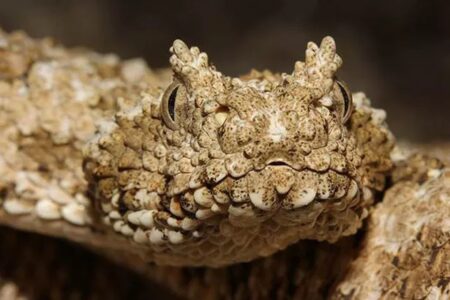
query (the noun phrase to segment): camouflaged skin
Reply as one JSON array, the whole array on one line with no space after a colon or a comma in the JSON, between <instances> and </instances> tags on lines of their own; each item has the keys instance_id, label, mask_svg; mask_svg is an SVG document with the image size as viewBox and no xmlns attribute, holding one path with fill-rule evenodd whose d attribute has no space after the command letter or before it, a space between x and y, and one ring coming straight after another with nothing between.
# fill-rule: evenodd
<instances>
[{"instance_id":1,"label":"camouflaged skin","mask_svg":"<svg viewBox=\"0 0 450 300\"><path fill-rule=\"evenodd\" d=\"M92 221L95 216L91 202L87 196L87 185L82 168L82 148L95 132L98 120L112 116L118 108L133 105L142 91L149 93L158 93L159 77L149 70L141 60L134 60L121 62L116 55L101 55L81 49L68 50L49 39L38 40L30 38L23 32L6 33L0 30L0 223L19 228L62 237L89 244L103 245L107 248L120 242L109 242L103 233L100 238L93 238L98 230L93 229Z\"/></svg>"},{"instance_id":2,"label":"camouflaged skin","mask_svg":"<svg viewBox=\"0 0 450 300\"><path fill-rule=\"evenodd\" d=\"M367 233L364 238L361 249L357 257L350 265L346 274L338 285L331 299L450 299L450 228L448 218L450 211L450 169L439 160L433 157L423 154L415 154L405 161L398 162L393 174L394 186L387 191L382 203L378 205L370 215ZM441 151L443 161L449 161L449 150L448 145L446 149ZM445 149L443 143L440 148Z\"/></svg>"},{"instance_id":3,"label":"camouflaged skin","mask_svg":"<svg viewBox=\"0 0 450 300\"><path fill-rule=\"evenodd\" d=\"M152 280L184 299L361 299L413 299L448 299L448 291L448 230L446 220L450 183L442 162L425 155L414 155L411 159L396 162L398 166L394 171L395 185L387 191L387 203L381 202L369 218L370 223L366 231L340 240L333 244L302 241L269 257L222 268L182 268L163 266L148 266L143 272ZM0 299L66 299L72 297L86 299L110 298L115 299L129 298L144 299L159 297L169 298L170 294L164 293L145 278L136 278L135 274L105 262L102 258L84 252L72 245L46 237L0 228L1 245L0 250ZM450 148L442 143L419 148L432 150L439 146L439 157L448 162ZM123 255L118 255L116 261L123 265ZM421 234L408 236L411 231L418 230ZM35 252L43 253L38 260ZM407 153L415 146L409 144Z\"/></svg>"},{"instance_id":4,"label":"camouflaged skin","mask_svg":"<svg viewBox=\"0 0 450 300\"><path fill-rule=\"evenodd\" d=\"M304 62L297 62L292 74L253 73L241 78L230 78L220 73L208 61L208 56L195 47L189 48L179 40L173 43L171 61L174 83L160 96L144 95L136 106L119 111L112 119L105 119L96 135L84 150L84 167L98 212L102 217L98 225L109 227L147 249L143 257L160 264L221 266L269 255L301 239L337 241L340 237L356 233L374 200L374 192L383 190L386 176L391 168L390 153L395 142L385 123L385 111L371 108L369 101L362 92L354 95L355 109L348 122L344 122L345 108L344 96L336 81L335 73L342 63L332 38L326 36L320 46L309 42Z\"/></svg>"},{"instance_id":5,"label":"camouflaged skin","mask_svg":"<svg viewBox=\"0 0 450 300\"><path fill-rule=\"evenodd\" d=\"M379 203L373 218L369 216L369 227L358 234L344 238L333 244L310 241L301 241L292 246L269 257L222 268L183 268L164 266L149 266L143 271L149 278L184 299L331 299L335 298L368 299L372 296L377 299L448 299L448 281L448 226L444 226L450 187L450 183L441 163L437 160L425 155L414 155L412 159L397 162L398 166L394 171L395 184L387 193L389 201L384 208L384 202ZM0 227L0 299L97 299L101 298L116 299L130 298L135 299L159 298L172 299L167 291L162 291L146 278L139 278L124 268L119 268L72 245L51 238ZM450 146L443 144L435 144L419 148L433 152L438 147L438 157L449 163ZM404 240L411 229L420 231L420 235ZM123 265L123 255L118 255L115 261ZM423 226L417 226L418 222L413 220L427 220ZM406 245L398 248L399 252L391 252L400 245ZM415 146L408 144L408 152Z\"/></svg>"},{"instance_id":6,"label":"camouflaged skin","mask_svg":"<svg viewBox=\"0 0 450 300\"><path fill-rule=\"evenodd\" d=\"M278 96L265 98L247 108L259 111L261 123L254 122L221 99L208 105L187 107L200 113L189 115L200 119L198 132L189 122L162 123L159 106L164 88L168 86L167 73L157 76L138 60L121 62L114 56L103 56L91 52L65 49L47 40L34 40L21 33L0 33L0 224L65 238L92 246L100 253L145 273L183 296L235 299L287 297L357 299L445 299L449 298L448 229L449 170L437 160L419 155L402 163L395 151L391 153L398 165L390 175L394 185L374 210L358 251L351 245L360 238L344 239L333 245L302 241L280 253L254 262L219 269L158 267L145 264L147 260L157 260L160 248L169 251L158 263L218 265L231 262L231 257L218 255L212 264L213 255L228 250L235 253L237 261L249 253L257 256L258 244L235 243L233 249L216 250L210 230L217 233L220 239L246 240L253 232L247 221L261 228L271 222L290 220L290 213L301 209L327 216L346 216L342 221L351 222L354 213L359 217L352 225L356 229L373 199L373 192L382 189L391 164L389 156L393 140L384 123L385 112L371 108L364 94L354 94L355 110L348 123L336 122L342 115L341 94L314 99L327 91L326 86L336 86L329 72L340 64L339 59L319 59L330 63L331 68L304 68L316 65L307 59L290 75L254 72L240 79L226 79L211 67L203 68L205 57L194 61L180 42L175 42L174 77L183 83L186 93L195 99L209 96L213 91L226 96L216 78L227 82L225 91L237 94L238 86L246 88L257 98L265 94ZM122 270L112 277L111 267L91 265L86 257L77 258L35 235L15 238L9 229L1 228L0 297L23 299L30 295L24 286L31 288L31 295L54 299L80 296L109 297L133 296L138 289L128 286L131 275ZM234 215L232 211L212 217L214 204L219 205L215 188L223 181L234 182L253 173L277 174L284 169L294 172L312 172L319 177L332 171L357 182L357 191L350 206L344 197L336 198L336 190L319 188L310 204L293 208L286 204L287 198L277 198L274 203L248 196L243 203L253 211L260 210L271 217L262 221L253 215ZM328 168L323 168L323 160L309 159L301 171L297 156L282 155L281 159L257 169L274 153L285 153L286 148L273 146L293 133L282 117L276 122L263 121L270 115L258 110L263 107L274 110L284 97L274 92L285 79L288 87L297 81L296 76L305 79L299 81L313 96L306 111L314 111L326 125L326 150L334 149L330 124L337 124L342 133L336 142L338 150L347 160L347 153L356 153L362 161L349 159L348 170L337 171L337 165L331 158ZM108 169L108 162L118 164L119 158L112 149L129 149L142 154L141 163L126 151L122 166L129 167L132 161L138 171L153 169L164 177L164 192L157 195L154 229L163 232L163 243L156 247L145 225L146 217L133 218L129 206L145 194L107 199L108 184L100 183L105 179L114 184L125 170L115 166ZM199 144L191 147L198 156L198 165L189 161L192 168L204 164L205 172L199 177L207 189L202 191L213 196L211 206L194 198L193 212L175 205L178 185L173 183L170 197L168 190L178 171L187 170L189 165L177 165L176 141L189 135ZM254 164L254 169L236 179L227 168L227 174L216 186L207 170L210 160L222 158L210 155L210 149L219 149L224 156L240 153ZM201 223L192 233L159 221L159 214L165 213L179 220L187 216ZM85 165L98 209L93 209L83 174L81 149L94 134L96 126L101 126L93 142L87 149ZM131 134L143 135L144 126L153 127L151 136L165 147L156 151L138 147L140 141ZM269 151L248 158L240 138L249 136L251 144L262 143ZM206 122L211 113L223 128L252 123L227 137ZM320 226L328 226L328 217L322 223L312 222L309 231L298 225L297 239L306 234L321 236ZM439 144L422 149L441 156L444 162L449 163L449 151ZM149 241L139 244L125 237L140 228ZM283 179L265 175L266 187L272 187L278 192ZM174 244L165 234L177 229L183 237L179 244ZM236 205L236 193L232 184L231 189L223 191L229 197L228 207ZM220 222L232 223L231 239L221 232ZM288 226L272 226L265 236L277 235ZM151 157L160 155L163 171L156 171ZM191 81L191 75L213 72L197 82ZM341 215L330 207L332 203L344 203ZM200 258L186 261L195 245ZM99 144L101 137L110 142L114 135L110 149ZM322 49L334 49L328 38ZM319 48L310 44L309 57ZM112 222L120 234L109 229L108 222ZM325 237L331 241L344 231ZM326 200L316 195L326 195L323 190L331 192ZM241 94L239 109L246 105ZM208 138L199 138L204 129ZM189 50L194 57L199 51L194 49ZM130 181L131 191L138 181ZM120 191L125 193L129 188L120 186ZM357 258L349 265L349 260L354 254ZM185 215L181 217L173 213L182 211ZM80 287L77 277L85 279ZM342 148L339 143L355 146ZM182 105L175 112L183 114ZM81 271L81 276L67 277ZM246 185L248 194L253 185ZM244 133L252 127L250 136ZM150 159L144 164L144 154ZM149 116L145 122L141 115Z\"/></svg>"}]
</instances>

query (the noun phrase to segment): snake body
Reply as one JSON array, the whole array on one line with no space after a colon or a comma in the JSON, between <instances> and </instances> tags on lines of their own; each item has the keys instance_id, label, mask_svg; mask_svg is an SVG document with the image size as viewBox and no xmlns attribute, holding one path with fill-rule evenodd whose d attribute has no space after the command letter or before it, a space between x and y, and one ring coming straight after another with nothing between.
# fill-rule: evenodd
<instances>
[{"instance_id":1,"label":"snake body","mask_svg":"<svg viewBox=\"0 0 450 300\"><path fill-rule=\"evenodd\" d=\"M238 78L226 77L210 63L207 54L176 39L171 48L170 70L153 71L141 60L121 61L116 55L103 55L86 50L65 48L48 39L36 40L21 32L0 34L0 223L14 228L66 239L78 243L118 262L160 279L151 263L169 266L159 268L160 275L181 273L171 266L221 267L269 256L264 261L278 261L270 255L292 245L285 253L301 253L312 247L327 248L305 240L336 242L346 236L355 234L384 190L395 163L394 138L387 126L383 110L373 108L364 93L352 93L335 75L342 63L333 38L325 37L320 44L308 43L304 61L296 61L293 73L252 72ZM293 256L281 254L287 264Z\"/></svg>"}]
</instances>

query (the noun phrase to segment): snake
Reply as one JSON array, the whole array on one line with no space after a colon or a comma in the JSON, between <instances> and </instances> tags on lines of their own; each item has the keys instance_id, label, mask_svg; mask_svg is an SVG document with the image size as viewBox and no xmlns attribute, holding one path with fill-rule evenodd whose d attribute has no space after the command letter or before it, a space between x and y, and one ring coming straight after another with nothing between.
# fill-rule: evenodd
<instances>
[{"instance_id":1,"label":"snake","mask_svg":"<svg viewBox=\"0 0 450 300\"><path fill-rule=\"evenodd\" d=\"M34 39L22 32L1 32L0 40L0 224L14 229L67 240L136 270L152 272L157 268L172 270L195 267L214 270L272 257L293 250L330 243L339 245L358 233L391 182L400 150L386 122L386 111L374 107L363 92L354 92L336 75L344 60L337 54L335 40L327 35L319 44L307 43L304 61L296 61L290 74L255 70L238 77L227 76L219 72L206 53L177 39L170 48L170 69L153 70L141 59L122 60L114 54L100 54L84 49L68 49L49 39Z\"/></svg>"}]
</instances>

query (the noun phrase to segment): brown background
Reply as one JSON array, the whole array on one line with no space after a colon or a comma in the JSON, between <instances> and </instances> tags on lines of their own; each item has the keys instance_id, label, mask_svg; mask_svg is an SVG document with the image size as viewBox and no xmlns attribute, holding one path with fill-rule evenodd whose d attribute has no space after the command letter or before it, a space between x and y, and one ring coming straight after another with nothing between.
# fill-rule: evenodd
<instances>
[{"instance_id":1,"label":"brown background","mask_svg":"<svg viewBox=\"0 0 450 300\"><path fill-rule=\"evenodd\" d=\"M81 0L59 1L54 0L38 1L0 1L0 25L8 30L23 29L35 37L52 36L69 46L83 45L102 52L114 52L125 58L142 56L154 67L166 67L168 58L168 49L173 39L180 38L205 50L220 70L230 75L242 74L253 68L290 72L296 59L303 59L306 42L310 40L318 41L325 35L330 34L336 38L339 52L345 61L339 76L349 83L352 90L364 90L376 106L385 108L388 112L389 123L397 136L414 141L450 140L450 1L429 1L407 0L375 1L364 0L344 1L340 0L324 1L235 1L137 1Z\"/></svg>"}]
</instances>

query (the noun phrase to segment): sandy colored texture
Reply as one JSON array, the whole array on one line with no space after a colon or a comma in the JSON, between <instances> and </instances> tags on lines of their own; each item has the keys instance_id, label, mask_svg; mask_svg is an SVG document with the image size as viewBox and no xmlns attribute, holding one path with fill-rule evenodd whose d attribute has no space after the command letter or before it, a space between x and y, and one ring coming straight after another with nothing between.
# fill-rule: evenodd
<instances>
[{"instance_id":1,"label":"sandy colored texture","mask_svg":"<svg viewBox=\"0 0 450 300\"><path fill-rule=\"evenodd\" d=\"M14 228L72 240L148 276L183 296L197 298L201 295L216 299L352 298L357 299L395 298L446 299L449 291L448 242L449 190L448 151L439 145L431 151L443 160L420 154L409 156L416 147L394 148L394 139L385 122L386 112L372 107L364 93L353 93L353 111L350 91L334 76L342 63L332 38L326 36L320 45L308 43L304 62L297 62L291 74L254 71L240 78L226 77L210 63L206 54L176 39L171 49L171 71L153 73L140 59L123 62L113 55L101 55L85 50L68 50L48 40L34 40L21 33L0 33L0 223ZM40 247L8 239L8 233L1 242L25 253L25 259L10 260L8 255L1 255L1 268L21 272L23 265L36 267L36 273L45 272L42 283L25 271L25 282L34 288L48 287L47 293L59 293L73 267L56 246L38 257ZM0 296L15 298L27 295L20 287L20 277L0 275ZM75 288L75 292L110 295L97 286L107 275L102 274L100 279L91 276L94 286ZM342 238L355 234L370 213L369 225L357 236ZM62 279L54 274L59 268L52 265L55 258L61 266ZM111 278L110 287L122 280ZM52 251L59 252L54 256L45 256ZM319 241L338 242L332 245Z\"/></svg>"},{"instance_id":2,"label":"sandy colored texture","mask_svg":"<svg viewBox=\"0 0 450 300\"><path fill-rule=\"evenodd\" d=\"M447 253L448 229L444 226L447 213L445 204L449 195L448 171L438 160L422 155L417 155L407 161L400 163L394 174L397 184L388 190L385 201L379 204L369 219L369 226L357 235L345 238L334 244L309 241L302 241L270 257L223 268L184 268L151 266L140 270L148 278L184 298L195 299L347 299L446 299L448 286ZM64 298L74 294L89 298L108 296L111 291L109 287L114 286L111 297L132 296L144 299L155 295L155 290L148 290L146 280L132 275L128 271L103 263L102 259L93 257L62 243L45 238L3 229L0 233L3 243L0 262L0 282L2 293L29 295L33 293L46 298L51 292ZM28 270L42 269L48 272L70 274L71 281L63 276L56 281L41 280L38 285L32 275L19 275L24 268ZM27 249L41 249L46 254L38 260ZM107 283L101 277L106 271L109 275ZM85 274L77 262L89 269ZM81 272L83 280L76 278ZM418 230L418 235L413 234L413 230ZM125 261L122 254L120 264ZM70 255L70 261L64 258Z\"/></svg>"},{"instance_id":3,"label":"sandy colored texture","mask_svg":"<svg viewBox=\"0 0 450 300\"><path fill-rule=\"evenodd\" d=\"M389 156L394 140L385 123L385 112L371 107L370 102L363 93L354 94L354 110L352 114L348 91L344 91L334 75L342 63L332 38L326 36L319 45L308 43L304 62L297 62L292 74L275 74L255 71L240 78L230 78L219 72L209 61L208 56L196 47L190 48L178 39L173 43L170 61L174 75L173 82L159 98L146 94L135 107L120 110L110 122L104 124L85 149L85 170L103 223L134 242L148 247L147 260L172 265L220 266L270 255L301 239L324 240L334 242L343 236L354 234L360 226L374 200L374 192L384 190L385 178L392 166Z\"/></svg>"},{"instance_id":4,"label":"sandy colored texture","mask_svg":"<svg viewBox=\"0 0 450 300\"><path fill-rule=\"evenodd\" d=\"M94 133L99 121L112 115L114 110L134 104L135 99L144 91L151 93L158 90L159 79L147 68L144 62L137 60L122 62L114 55L101 55L84 50L68 50L56 44L49 39L35 41L22 32L8 34L0 31L0 59L1 63L0 100L0 222L18 228L95 244L97 240L92 237L93 212L91 203L86 193L87 186L82 169L82 157L81 148Z\"/></svg>"},{"instance_id":5,"label":"sandy colored texture","mask_svg":"<svg viewBox=\"0 0 450 300\"><path fill-rule=\"evenodd\" d=\"M431 158L424 155L415 155L406 164L399 164L393 175L393 179L397 182L385 195L383 202L379 204L372 214L369 220L368 230L357 258L351 265L347 273L338 286L334 299L448 299L450 294L450 287L449 283L450 273L449 261L450 257L450 229L448 219L450 212L450 170L435 158Z\"/></svg>"},{"instance_id":6,"label":"sandy colored texture","mask_svg":"<svg viewBox=\"0 0 450 300\"><path fill-rule=\"evenodd\" d=\"M135 265L154 262L160 265L195 266L222 266L268 256L302 239L334 241L357 232L374 201L374 193L384 189L385 178L393 167L389 156L395 142L385 122L385 112L371 107L369 100L361 93L352 94L335 76L342 63L332 37L325 37L320 44L308 43L304 61L296 62L292 73L253 72L240 78L231 78L220 73L209 61L207 54L176 39L170 49L172 78L168 80L167 72L154 73L139 59L122 62L114 55L102 55L82 49L67 49L47 40L34 40L22 33L1 33L2 80L0 84L0 222L17 228L65 238L88 245L108 255L117 251L136 259Z\"/></svg>"}]
</instances>

